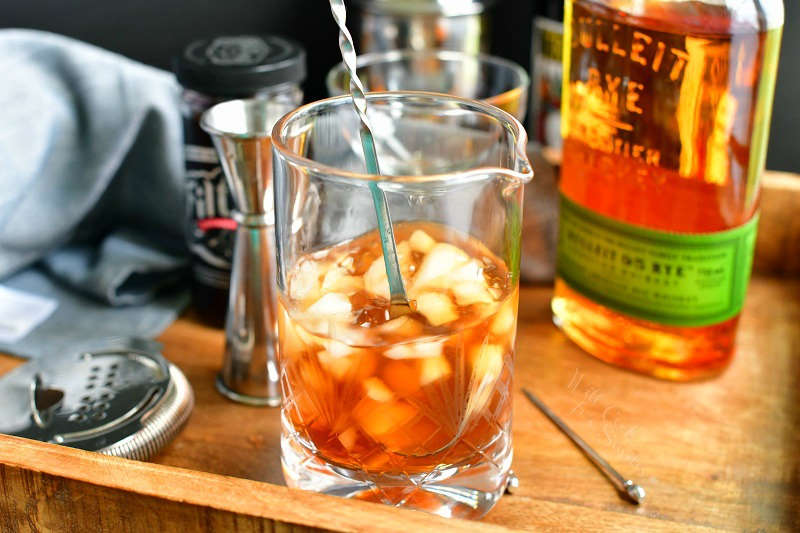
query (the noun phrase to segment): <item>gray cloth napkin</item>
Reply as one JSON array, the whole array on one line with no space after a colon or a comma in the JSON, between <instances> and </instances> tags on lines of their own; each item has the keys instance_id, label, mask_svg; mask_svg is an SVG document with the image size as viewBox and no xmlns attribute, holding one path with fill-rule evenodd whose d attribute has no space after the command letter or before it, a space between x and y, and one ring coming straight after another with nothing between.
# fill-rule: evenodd
<instances>
[{"instance_id":1,"label":"gray cloth napkin","mask_svg":"<svg viewBox=\"0 0 800 533\"><path fill-rule=\"evenodd\" d=\"M0 183L0 285L59 300L57 310L19 342L0 345L1 350L29 357L45 356L78 341L105 336L154 336L171 322L189 299L186 291L176 288L176 282L186 280L187 255L183 238L184 216L182 140L177 85L172 75L64 36L29 30L0 30Z\"/></svg>"}]
</instances>

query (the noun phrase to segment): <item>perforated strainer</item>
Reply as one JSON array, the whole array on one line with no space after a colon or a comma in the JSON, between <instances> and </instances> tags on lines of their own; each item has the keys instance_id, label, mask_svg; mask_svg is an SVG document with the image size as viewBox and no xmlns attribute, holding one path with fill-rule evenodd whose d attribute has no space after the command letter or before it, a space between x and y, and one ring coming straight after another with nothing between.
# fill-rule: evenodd
<instances>
[{"instance_id":1,"label":"perforated strainer","mask_svg":"<svg viewBox=\"0 0 800 533\"><path fill-rule=\"evenodd\" d=\"M53 363L32 361L29 380L27 408L31 411L26 424L6 432L19 436L117 456L143 460L155 454L176 435L188 418L194 403L193 393L184 375L162 357L158 343L139 339L115 339L87 347Z\"/></svg>"}]
</instances>

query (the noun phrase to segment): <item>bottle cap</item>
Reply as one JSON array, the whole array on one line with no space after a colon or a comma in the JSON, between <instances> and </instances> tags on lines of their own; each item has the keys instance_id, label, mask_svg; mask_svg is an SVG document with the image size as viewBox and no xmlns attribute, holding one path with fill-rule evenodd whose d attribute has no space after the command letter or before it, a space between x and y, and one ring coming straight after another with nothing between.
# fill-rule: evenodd
<instances>
[{"instance_id":1,"label":"bottle cap","mask_svg":"<svg viewBox=\"0 0 800 533\"><path fill-rule=\"evenodd\" d=\"M298 43L287 38L271 35L236 35L232 36L220 36L191 42L173 62L173 68L178 80L184 87L214 96L234 98L250 96L259 91L288 83L301 83L306 77L306 56L304 48Z\"/></svg>"}]
</instances>

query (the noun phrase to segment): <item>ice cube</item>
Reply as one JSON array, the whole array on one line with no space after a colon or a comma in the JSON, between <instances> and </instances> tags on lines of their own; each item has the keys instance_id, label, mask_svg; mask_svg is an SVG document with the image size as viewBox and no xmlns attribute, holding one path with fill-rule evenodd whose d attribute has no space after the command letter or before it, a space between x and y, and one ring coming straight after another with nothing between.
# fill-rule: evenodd
<instances>
[{"instance_id":1,"label":"ice cube","mask_svg":"<svg viewBox=\"0 0 800 533\"><path fill-rule=\"evenodd\" d=\"M316 325L322 332L322 326L318 325L316 321L309 321L302 324L298 323L295 324L295 332L305 345L307 350L323 349L323 338L313 334L309 331Z\"/></svg>"},{"instance_id":2,"label":"ice cube","mask_svg":"<svg viewBox=\"0 0 800 533\"><path fill-rule=\"evenodd\" d=\"M307 309L307 313L319 316L336 316L349 315L352 309L350 301L346 295L338 293L328 293L323 296Z\"/></svg>"},{"instance_id":3,"label":"ice cube","mask_svg":"<svg viewBox=\"0 0 800 533\"><path fill-rule=\"evenodd\" d=\"M439 357L427 358L420 361L420 375L419 379L420 385L425 386L433 383L450 375L452 372L451 366L445 357Z\"/></svg>"},{"instance_id":4,"label":"ice cube","mask_svg":"<svg viewBox=\"0 0 800 533\"><path fill-rule=\"evenodd\" d=\"M410 235L409 243L412 250L425 254L429 253L436 244L436 241L425 232L421 230L416 230Z\"/></svg>"},{"instance_id":5,"label":"ice cube","mask_svg":"<svg viewBox=\"0 0 800 533\"><path fill-rule=\"evenodd\" d=\"M404 344L400 344L389 348L384 352L384 355L392 359L409 359L416 358L413 349L408 345Z\"/></svg>"},{"instance_id":6,"label":"ice cube","mask_svg":"<svg viewBox=\"0 0 800 533\"><path fill-rule=\"evenodd\" d=\"M494 301L492 297L483 281L463 281L459 283L455 283L452 287L452 291L459 306L466 306L478 303L492 304Z\"/></svg>"},{"instance_id":7,"label":"ice cube","mask_svg":"<svg viewBox=\"0 0 800 533\"><path fill-rule=\"evenodd\" d=\"M515 322L515 314L514 310L515 300L514 298L508 298L504 304L500 308L493 320L490 326L490 333L497 336L504 336L511 332Z\"/></svg>"},{"instance_id":8,"label":"ice cube","mask_svg":"<svg viewBox=\"0 0 800 533\"><path fill-rule=\"evenodd\" d=\"M338 439L344 448L349 451L352 451L358 439L358 435L359 433L357 427L351 426L343 431L339 434Z\"/></svg>"},{"instance_id":9,"label":"ice cube","mask_svg":"<svg viewBox=\"0 0 800 533\"><path fill-rule=\"evenodd\" d=\"M306 344L299 334L295 327L286 310L281 306L278 317L280 336L280 348L282 357L299 357L306 349Z\"/></svg>"},{"instance_id":10,"label":"ice cube","mask_svg":"<svg viewBox=\"0 0 800 533\"><path fill-rule=\"evenodd\" d=\"M448 276L469 260L469 256L459 248L447 243L439 243L434 246L422 261L413 281L413 289L415 292L423 287L430 286L434 286L442 288L446 288L447 282L442 287L442 280L447 280Z\"/></svg>"},{"instance_id":11,"label":"ice cube","mask_svg":"<svg viewBox=\"0 0 800 533\"><path fill-rule=\"evenodd\" d=\"M483 266L477 260L471 259L461 265L448 275L448 278L452 284L459 282L471 282L480 283L486 286L485 278L483 274Z\"/></svg>"},{"instance_id":12,"label":"ice cube","mask_svg":"<svg viewBox=\"0 0 800 533\"><path fill-rule=\"evenodd\" d=\"M295 269L289 283L289 295L291 299L302 301L316 296L319 292L319 284L320 270L317 262L307 260L303 260Z\"/></svg>"},{"instance_id":13,"label":"ice cube","mask_svg":"<svg viewBox=\"0 0 800 533\"><path fill-rule=\"evenodd\" d=\"M389 299L390 293L383 254L376 259L372 263L364 275L364 288L373 295ZM398 243L396 249L402 277L407 280L410 275L412 270L413 262L410 245L407 240Z\"/></svg>"},{"instance_id":14,"label":"ice cube","mask_svg":"<svg viewBox=\"0 0 800 533\"><path fill-rule=\"evenodd\" d=\"M444 346L444 341L431 341L429 342L422 342L414 343L413 347L418 357L424 358L441 356Z\"/></svg>"},{"instance_id":15,"label":"ice cube","mask_svg":"<svg viewBox=\"0 0 800 533\"><path fill-rule=\"evenodd\" d=\"M410 268L413 263L412 250L408 241L402 241L397 244L396 248L399 264L400 262L401 271L405 274L409 273Z\"/></svg>"},{"instance_id":16,"label":"ice cube","mask_svg":"<svg viewBox=\"0 0 800 533\"><path fill-rule=\"evenodd\" d=\"M392 432L399 431L417 415L417 409L403 401L379 402L365 396L356 406L353 412L355 418L365 432L376 440L382 442L382 438L391 435Z\"/></svg>"},{"instance_id":17,"label":"ice cube","mask_svg":"<svg viewBox=\"0 0 800 533\"><path fill-rule=\"evenodd\" d=\"M473 375L480 377L488 376L491 379L496 379L502 370L504 350L500 345L487 343L483 343L471 349L469 356L473 371Z\"/></svg>"},{"instance_id":18,"label":"ice cube","mask_svg":"<svg viewBox=\"0 0 800 533\"><path fill-rule=\"evenodd\" d=\"M336 379L341 380L345 378L352 367L352 361L346 358L332 356L327 350L320 350L317 354L318 359L322 367L333 375Z\"/></svg>"},{"instance_id":19,"label":"ice cube","mask_svg":"<svg viewBox=\"0 0 800 533\"><path fill-rule=\"evenodd\" d=\"M400 344L388 348L383 354L386 356L393 359L407 359L437 357L442 355L443 347L443 341L433 341L431 342L424 342Z\"/></svg>"},{"instance_id":20,"label":"ice cube","mask_svg":"<svg viewBox=\"0 0 800 533\"><path fill-rule=\"evenodd\" d=\"M354 258L351 254L338 261L338 265L343 268L349 273L354 273Z\"/></svg>"},{"instance_id":21,"label":"ice cube","mask_svg":"<svg viewBox=\"0 0 800 533\"><path fill-rule=\"evenodd\" d=\"M431 325L438 326L455 320L459 317L456 308L449 297L444 294L432 292L420 294L416 301L417 311L425 317Z\"/></svg>"},{"instance_id":22,"label":"ice cube","mask_svg":"<svg viewBox=\"0 0 800 533\"><path fill-rule=\"evenodd\" d=\"M473 348L470 354L470 358L472 365L472 375L466 416L468 417L482 410L490 398L494 390L494 386L503 369L504 359L504 351L501 346L494 344L483 344Z\"/></svg>"},{"instance_id":23,"label":"ice cube","mask_svg":"<svg viewBox=\"0 0 800 533\"><path fill-rule=\"evenodd\" d=\"M376 327L375 330L383 334L388 334L395 335L401 338L413 338L419 336L422 332L424 328L422 324L416 320L415 320L406 315L390 320Z\"/></svg>"},{"instance_id":24,"label":"ice cube","mask_svg":"<svg viewBox=\"0 0 800 533\"><path fill-rule=\"evenodd\" d=\"M345 379L359 381L367 377L372 375L375 371L377 364L375 356L367 350L348 347L349 351L348 356L333 356L329 350L320 350L317 354L318 359L322 367L333 375L337 380L341 381ZM341 345L343 343L335 343Z\"/></svg>"},{"instance_id":25,"label":"ice cube","mask_svg":"<svg viewBox=\"0 0 800 533\"><path fill-rule=\"evenodd\" d=\"M339 293L328 293L315 302L307 309L303 318L303 326L309 332L322 337L314 337L318 342L322 339L334 337L341 338L349 335L350 331L356 328L347 328L346 324L352 319L351 311L352 307L348 297Z\"/></svg>"},{"instance_id":26,"label":"ice cube","mask_svg":"<svg viewBox=\"0 0 800 533\"><path fill-rule=\"evenodd\" d=\"M413 360L409 361L403 360L395 360L387 362L382 368L381 373L383 380L395 393L401 397L407 397L412 395L418 391L420 386L419 381L419 372L417 366Z\"/></svg>"},{"instance_id":27,"label":"ice cube","mask_svg":"<svg viewBox=\"0 0 800 533\"><path fill-rule=\"evenodd\" d=\"M363 284L366 291L375 296L382 297L389 300L390 293L383 256L382 255L374 260L363 276Z\"/></svg>"},{"instance_id":28,"label":"ice cube","mask_svg":"<svg viewBox=\"0 0 800 533\"><path fill-rule=\"evenodd\" d=\"M332 356L338 358L346 357L355 355L361 351L360 349L349 346L345 343L330 339L323 340L323 345Z\"/></svg>"},{"instance_id":29,"label":"ice cube","mask_svg":"<svg viewBox=\"0 0 800 533\"><path fill-rule=\"evenodd\" d=\"M337 292L347 294L355 293L364 288L364 282L362 277L349 275L348 271L344 267L338 266L333 266L326 274L322 283L322 291L327 293L330 292Z\"/></svg>"},{"instance_id":30,"label":"ice cube","mask_svg":"<svg viewBox=\"0 0 800 533\"><path fill-rule=\"evenodd\" d=\"M374 376L364 380L363 385L366 396L378 402L391 402L395 397L392 391L380 378Z\"/></svg>"}]
</instances>

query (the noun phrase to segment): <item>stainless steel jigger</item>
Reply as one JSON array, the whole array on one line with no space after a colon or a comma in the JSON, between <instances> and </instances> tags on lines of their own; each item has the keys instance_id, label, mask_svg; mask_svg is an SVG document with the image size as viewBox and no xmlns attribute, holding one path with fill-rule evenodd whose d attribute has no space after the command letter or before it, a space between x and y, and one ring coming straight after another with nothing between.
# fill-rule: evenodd
<instances>
[{"instance_id":1,"label":"stainless steel jigger","mask_svg":"<svg viewBox=\"0 0 800 533\"><path fill-rule=\"evenodd\" d=\"M201 126L212 138L237 209L232 215L237 224L226 326L225 356L222 369L216 380L217 390L230 399L247 404L276 406L280 404L279 374L276 358L276 321L273 194L272 189L271 130L277 119L292 109L288 105L268 100L253 99L228 101L209 108L201 118Z\"/></svg>"}]
</instances>

